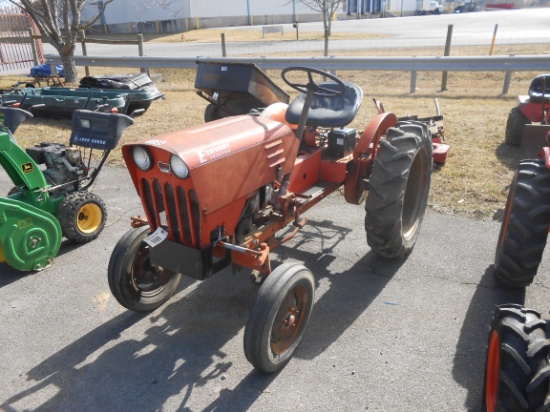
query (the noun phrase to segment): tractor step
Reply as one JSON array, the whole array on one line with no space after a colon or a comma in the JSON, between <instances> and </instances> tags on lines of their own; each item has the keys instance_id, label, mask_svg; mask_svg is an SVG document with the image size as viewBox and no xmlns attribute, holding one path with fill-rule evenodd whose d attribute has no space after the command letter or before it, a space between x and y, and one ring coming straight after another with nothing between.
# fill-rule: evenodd
<instances>
[{"instance_id":1,"label":"tractor step","mask_svg":"<svg viewBox=\"0 0 550 412\"><path fill-rule=\"evenodd\" d=\"M333 182L319 181L314 185L309 188L305 191L301 193L297 193L295 198L297 206L299 206L301 212L305 212L310 208L339 188L341 185Z\"/></svg>"}]
</instances>

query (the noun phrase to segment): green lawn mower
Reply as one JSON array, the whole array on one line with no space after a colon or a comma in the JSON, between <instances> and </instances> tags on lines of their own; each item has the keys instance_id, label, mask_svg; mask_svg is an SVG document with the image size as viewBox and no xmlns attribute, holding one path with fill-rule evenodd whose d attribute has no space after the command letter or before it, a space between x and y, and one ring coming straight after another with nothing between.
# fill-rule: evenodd
<instances>
[{"instance_id":1,"label":"green lawn mower","mask_svg":"<svg viewBox=\"0 0 550 412\"><path fill-rule=\"evenodd\" d=\"M86 243L98 237L104 227L107 215L104 202L96 195L88 190L94 182L112 149L116 147L125 128L134 123L133 119L125 114L108 112L108 108L99 106L94 110L77 110L73 113L70 146L56 143L41 143L25 150L19 147L13 135L21 123L32 116L30 112L14 107L0 107L0 163L13 183L13 187L5 198L0 198L0 261L20 271L38 271L49 267L59 250L63 236L76 243Z\"/></svg>"}]
</instances>

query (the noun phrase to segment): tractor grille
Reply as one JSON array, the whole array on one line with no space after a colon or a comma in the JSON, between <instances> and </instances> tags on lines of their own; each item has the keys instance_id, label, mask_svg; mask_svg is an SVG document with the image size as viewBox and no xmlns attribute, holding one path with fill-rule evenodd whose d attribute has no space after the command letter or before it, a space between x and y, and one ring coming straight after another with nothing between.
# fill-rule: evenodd
<instances>
[{"instance_id":1,"label":"tractor grille","mask_svg":"<svg viewBox=\"0 0 550 412\"><path fill-rule=\"evenodd\" d=\"M200 209L196 194L194 190L186 190L180 186L175 188L167 183L162 183L155 179L151 182L146 179L142 179L141 184L142 202L147 216L153 231L160 226L168 227L169 238L174 241L192 247L200 247Z\"/></svg>"}]
</instances>

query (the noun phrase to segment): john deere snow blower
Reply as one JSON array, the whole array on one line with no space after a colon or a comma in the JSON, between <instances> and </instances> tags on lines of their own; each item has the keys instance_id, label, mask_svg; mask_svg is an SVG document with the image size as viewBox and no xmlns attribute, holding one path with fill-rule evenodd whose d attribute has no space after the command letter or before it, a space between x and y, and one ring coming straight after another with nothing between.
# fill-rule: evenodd
<instances>
[{"instance_id":1,"label":"john deere snow blower","mask_svg":"<svg viewBox=\"0 0 550 412\"><path fill-rule=\"evenodd\" d=\"M133 123L133 119L125 114L85 110L76 110L73 116L70 146L56 143L43 143L24 150L18 146L13 135L20 123L33 115L29 112L16 107L0 107L0 163L13 183L13 187L5 198L0 198L0 262L5 263L20 271L42 270L50 265L59 250L63 236L75 242L85 243L97 238L104 227L107 214L104 202L96 195L88 191L98 175L111 150L116 147L124 129Z\"/></svg>"}]
</instances>

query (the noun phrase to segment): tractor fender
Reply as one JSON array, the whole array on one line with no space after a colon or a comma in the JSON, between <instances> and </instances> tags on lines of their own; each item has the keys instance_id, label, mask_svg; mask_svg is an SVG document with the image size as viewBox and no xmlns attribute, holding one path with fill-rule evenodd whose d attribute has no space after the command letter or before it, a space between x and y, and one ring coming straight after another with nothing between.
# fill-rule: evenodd
<instances>
[{"instance_id":1,"label":"tractor fender","mask_svg":"<svg viewBox=\"0 0 550 412\"><path fill-rule=\"evenodd\" d=\"M398 119L395 114L388 112L378 114L374 119L370 121L365 130L361 135L353 153L353 158L349 165L348 173L344 185L344 195L347 202L354 204L361 204L364 200L367 192L363 180L366 176L367 165L362 163L372 164L374 157L372 155L364 162L363 156L369 149L372 146L373 155L381 137L388 129L396 124Z\"/></svg>"},{"instance_id":2,"label":"tractor fender","mask_svg":"<svg viewBox=\"0 0 550 412\"><path fill-rule=\"evenodd\" d=\"M518 102L517 109L532 123L540 123L544 121L543 116L542 103L532 102L528 96L519 96L517 100ZM548 111L550 105L547 103L545 103L546 110ZM547 116L547 121L549 120Z\"/></svg>"},{"instance_id":3,"label":"tractor fender","mask_svg":"<svg viewBox=\"0 0 550 412\"><path fill-rule=\"evenodd\" d=\"M544 158L545 163L546 167L550 170L550 147L543 147L540 153L539 152L539 156ZM547 137L548 139L550 136L550 131L549 134Z\"/></svg>"},{"instance_id":4,"label":"tractor fender","mask_svg":"<svg viewBox=\"0 0 550 412\"><path fill-rule=\"evenodd\" d=\"M14 268L21 271L42 270L49 266L58 252L61 244L62 234L59 222L52 214L17 200L3 197L0 201L0 262L5 262Z\"/></svg>"}]
</instances>

